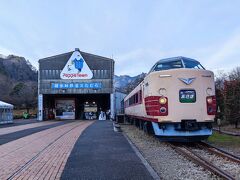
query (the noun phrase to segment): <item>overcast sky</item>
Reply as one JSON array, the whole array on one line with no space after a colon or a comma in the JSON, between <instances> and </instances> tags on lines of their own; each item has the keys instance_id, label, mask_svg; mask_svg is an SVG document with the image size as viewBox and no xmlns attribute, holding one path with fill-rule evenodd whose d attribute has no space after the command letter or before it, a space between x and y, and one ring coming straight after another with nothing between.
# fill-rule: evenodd
<instances>
[{"instance_id":1,"label":"overcast sky","mask_svg":"<svg viewBox=\"0 0 240 180\"><path fill-rule=\"evenodd\" d=\"M115 68L117 75L127 74L130 75L136 75L142 72L147 72L156 61L162 58L177 56L185 56L197 59L207 68L212 70L221 69L228 70L240 65L240 1L236 0L197 0L144 0L123 0L115 1L87 0L85 1L75 0L0 0L0 53L5 55L12 54L26 57L32 64L38 68L38 59L71 51L77 47L83 51L107 57L113 57L116 63Z\"/></svg>"}]
</instances>

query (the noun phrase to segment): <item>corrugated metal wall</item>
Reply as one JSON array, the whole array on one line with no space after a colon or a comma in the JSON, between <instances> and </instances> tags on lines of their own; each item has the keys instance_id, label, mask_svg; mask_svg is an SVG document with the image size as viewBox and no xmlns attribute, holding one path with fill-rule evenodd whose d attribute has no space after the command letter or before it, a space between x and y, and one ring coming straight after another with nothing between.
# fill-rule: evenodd
<instances>
[{"instance_id":1,"label":"corrugated metal wall","mask_svg":"<svg viewBox=\"0 0 240 180\"><path fill-rule=\"evenodd\" d=\"M114 67L114 59L106 58L83 52L80 52L82 56L86 62L93 73L93 78L89 80L66 80L60 79L60 74L65 65L71 56L73 52L63 54L39 60L39 94L86 94L105 93L109 93L109 94L113 93L113 89ZM51 86L52 83L75 83L78 82L102 82L102 89L74 89L76 88L68 89L52 89Z\"/></svg>"}]
</instances>

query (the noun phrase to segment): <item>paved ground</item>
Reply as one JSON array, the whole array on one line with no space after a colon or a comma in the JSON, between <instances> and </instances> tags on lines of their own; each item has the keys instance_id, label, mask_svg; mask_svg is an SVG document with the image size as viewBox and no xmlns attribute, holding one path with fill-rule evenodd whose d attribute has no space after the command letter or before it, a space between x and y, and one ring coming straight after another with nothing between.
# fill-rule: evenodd
<instances>
[{"instance_id":1,"label":"paved ground","mask_svg":"<svg viewBox=\"0 0 240 180\"><path fill-rule=\"evenodd\" d=\"M144 179L153 179L141 161L132 149L128 142L122 134L114 132L110 121L68 121L59 122L43 122L31 124L25 124L17 126L2 128L0 130L0 179L54 179L135 179L139 180Z\"/></svg>"},{"instance_id":2,"label":"paved ground","mask_svg":"<svg viewBox=\"0 0 240 180\"><path fill-rule=\"evenodd\" d=\"M15 119L14 118L13 123L7 124L0 124L0 128L3 128L17 126L26 124L30 124L40 122L36 120L38 119Z\"/></svg>"},{"instance_id":3,"label":"paved ground","mask_svg":"<svg viewBox=\"0 0 240 180\"><path fill-rule=\"evenodd\" d=\"M49 124L59 123L56 121L47 121L39 122L38 120L38 123L30 123L26 124L16 123L19 125L15 126L12 126L3 128L3 126L0 130L0 135L8 134L11 133L23 130L37 127L45 125L51 125Z\"/></svg>"},{"instance_id":4,"label":"paved ground","mask_svg":"<svg viewBox=\"0 0 240 180\"><path fill-rule=\"evenodd\" d=\"M49 129L35 133L5 144L0 146L0 179L59 179L61 175L68 157L76 141L79 137L83 130L93 122L87 121L75 121L71 123L62 124L61 126L53 127Z\"/></svg>"},{"instance_id":5,"label":"paved ground","mask_svg":"<svg viewBox=\"0 0 240 180\"><path fill-rule=\"evenodd\" d=\"M4 131L6 129L0 129L3 131L3 135L0 135L0 145L10 142L23 137L39 132L47 129L55 127L71 122L72 121L61 121L63 122L51 123L45 122L38 124L39 123L35 123L36 127L30 128L23 127L25 128L21 130L19 130L21 126L20 126L13 128L9 131L7 131L8 132L12 132L7 134L6 133L6 130L4 135ZM26 126L25 124L24 126Z\"/></svg>"},{"instance_id":6,"label":"paved ground","mask_svg":"<svg viewBox=\"0 0 240 180\"><path fill-rule=\"evenodd\" d=\"M108 121L97 121L92 125L85 130L81 136L77 141L72 151L65 167L63 173L61 177L62 180L83 179L126 179L147 180L152 178L141 161L135 153L125 138L121 133L117 133L112 130L112 123Z\"/></svg>"}]
</instances>

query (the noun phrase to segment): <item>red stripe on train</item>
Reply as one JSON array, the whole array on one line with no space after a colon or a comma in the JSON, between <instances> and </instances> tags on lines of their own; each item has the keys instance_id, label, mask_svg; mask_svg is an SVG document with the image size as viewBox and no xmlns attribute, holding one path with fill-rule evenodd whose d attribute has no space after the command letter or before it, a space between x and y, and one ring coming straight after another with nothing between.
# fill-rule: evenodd
<instances>
[{"instance_id":1,"label":"red stripe on train","mask_svg":"<svg viewBox=\"0 0 240 180\"><path fill-rule=\"evenodd\" d=\"M154 122L158 122L158 119L154 118L150 118L138 116L128 115L126 116L130 117L142 120Z\"/></svg>"},{"instance_id":2,"label":"red stripe on train","mask_svg":"<svg viewBox=\"0 0 240 180\"><path fill-rule=\"evenodd\" d=\"M145 108L147 115L154 116L167 116L168 114L168 102L165 103L167 104L160 104L159 99L162 97L160 96L149 96L145 98ZM160 108L164 108L163 111L162 113L161 111L162 109ZM168 99L165 97L164 97L164 98Z\"/></svg>"}]
</instances>

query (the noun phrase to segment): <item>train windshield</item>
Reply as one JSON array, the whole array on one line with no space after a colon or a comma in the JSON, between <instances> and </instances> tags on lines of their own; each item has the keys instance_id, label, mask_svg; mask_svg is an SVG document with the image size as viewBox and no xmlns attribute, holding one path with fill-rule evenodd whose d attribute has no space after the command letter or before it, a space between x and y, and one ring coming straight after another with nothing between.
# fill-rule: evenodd
<instances>
[{"instance_id":1,"label":"train windshield","mask_svg":"<svg viewBox=\"0 0 240 180\"><path fill-rule=\"evenodd\" d=\"M172 61L158 62L154 67L152 71L159 71L173 69L182 68L199 69L205 69L198 61L186 60L187 59L181 60L180 59L178 60Z\"/></svg>"},{"instance_id":2,"label":"train windshield","mask_svg":"<svg viewBox=\"0 0 240 180\"><path fill-rule=\"evenodd\" d=\"M159 71L166 70L170 69L183 68L183 65L181 60L176 60L176 61L160 62L156 65L153 71Z\"/></svg>"},{"instance_id":3,"label":"train windshield","mask_svg":"<svg viewBox=\"0 0 240 180\"><path fill-rule=\"evenodd\" d=\"M185 68L196 69L205 69L198 61L186 60L187 59L183 60L183 61Z\"/></svg>"}]
</instances>

